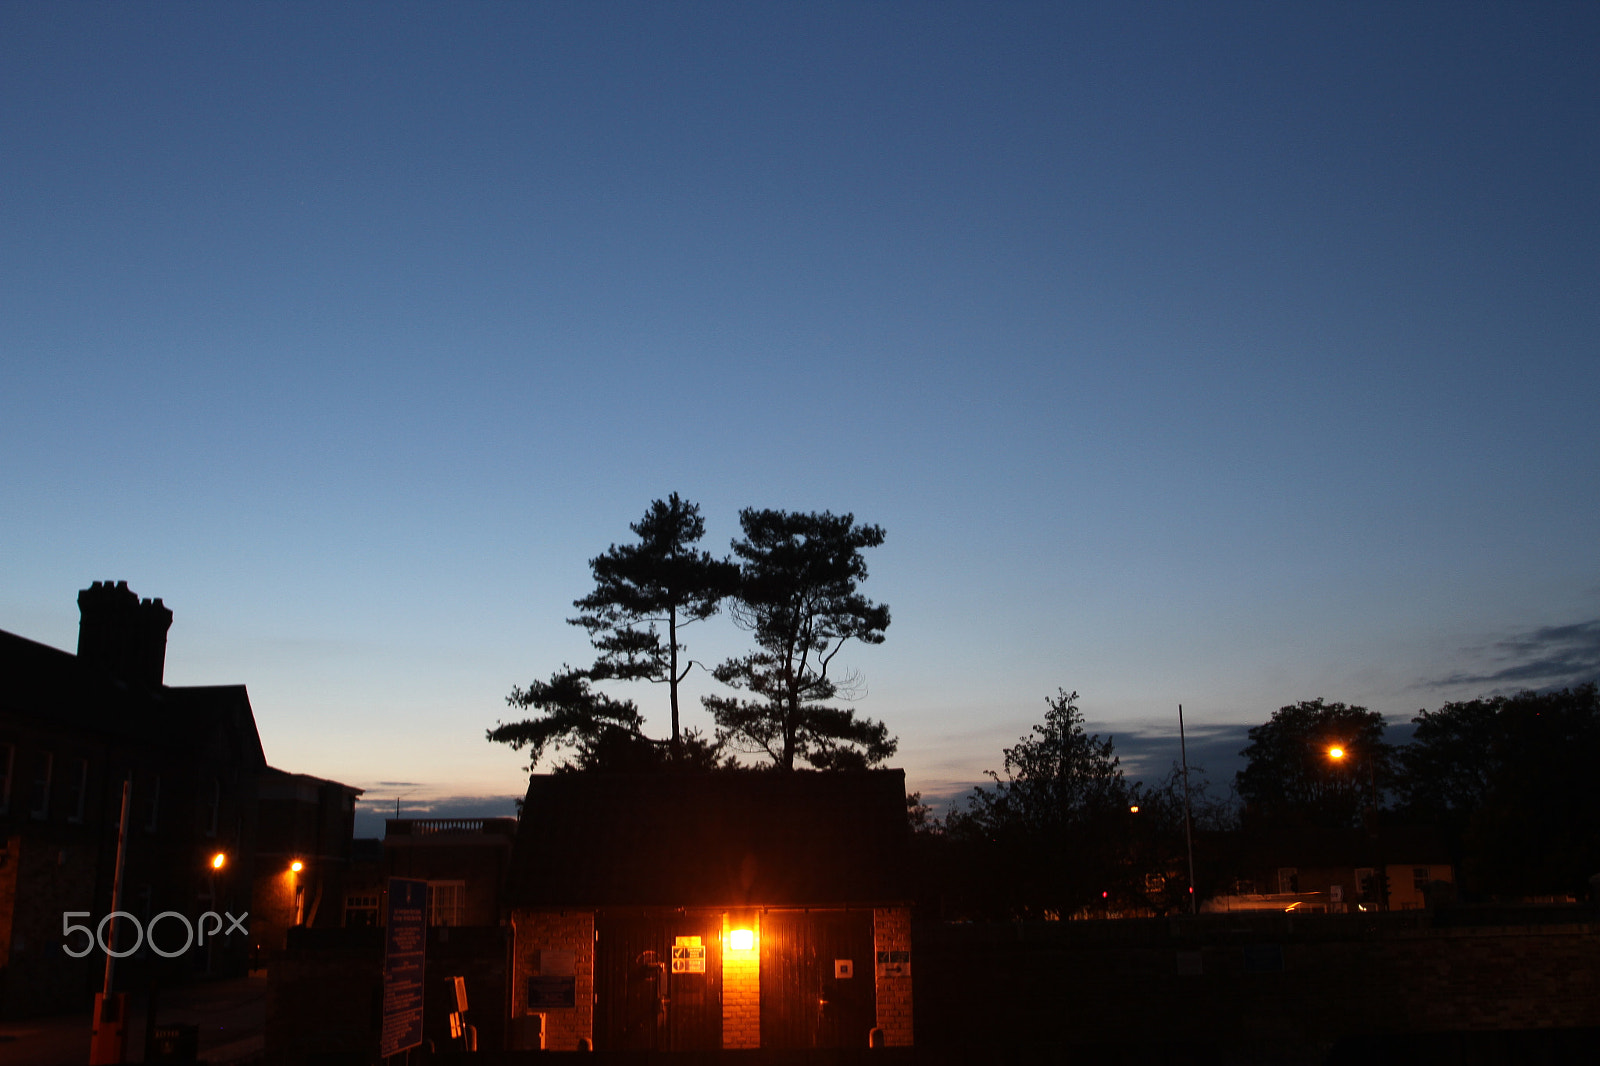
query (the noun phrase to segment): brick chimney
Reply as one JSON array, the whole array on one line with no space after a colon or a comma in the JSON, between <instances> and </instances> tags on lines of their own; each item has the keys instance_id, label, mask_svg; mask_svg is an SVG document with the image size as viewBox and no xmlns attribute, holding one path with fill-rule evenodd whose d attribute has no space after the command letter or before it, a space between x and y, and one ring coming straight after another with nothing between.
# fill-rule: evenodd
<instances>
[{"instance_id":1,"label":"brick chimney","mask_svg":"<svg viewBox=\"0 0 1600 1066\"><path fill-rule=\"evenodd\" d=\"M128 588L127 582L96 581L77 595L80 612L79 661L127 682L158 687L163 683L166 636L174 615L159 598L142 600Z\"/></svg>"}]
</instances>

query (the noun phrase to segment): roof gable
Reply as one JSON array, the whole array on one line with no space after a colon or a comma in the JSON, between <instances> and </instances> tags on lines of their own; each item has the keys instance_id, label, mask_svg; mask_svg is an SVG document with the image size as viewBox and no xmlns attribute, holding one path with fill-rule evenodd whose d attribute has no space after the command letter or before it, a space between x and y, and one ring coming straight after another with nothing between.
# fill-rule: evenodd
<instances>
[{"instance_id":1,"label":"roof gable","mask_svg":"<svg viewBox=\"0 0 1600 1066\"><path fill-rule=\"evenodd\" d=\"M534 775L530 781L513 858L511 899L515 904L575 906L727 906L836 905L902 901L906 896L903 875L908 837L903 770L845 772L726 771L695 773Z\"/></svg>"}]
</instances>

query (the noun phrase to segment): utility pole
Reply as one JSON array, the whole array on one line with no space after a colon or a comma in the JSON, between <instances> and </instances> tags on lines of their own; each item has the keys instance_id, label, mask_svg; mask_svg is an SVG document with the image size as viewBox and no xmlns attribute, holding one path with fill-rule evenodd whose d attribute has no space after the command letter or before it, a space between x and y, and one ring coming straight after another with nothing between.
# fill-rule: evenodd
<instances>
[{"instance_id":1,"label":"utility pole","mask_svg":"<svg viewBox=\"0 0 1600 1066\"><path fill-rule=\"evenodd\" d=\"M1186 740L1182 705L1178 704L1178 710L1180 725L1180 745L1185 793L1185 832L1188 861L1189 883L1189 894L1191 902L1191 914L1197 914L1198 900L1195 885L1195 875L1191 824L1192 820L1190 794L1189 773L1186 754Z\"/></svg>"},{"instance_id":2,"label":"utility pole","mask_svg":"<svg viewBox=\"0 0 1600 1066\"><path fill-rule=\"evenodd\" d=\"M122 897L132 780L131 773L123 781L115 866L110 913L104 923L110 929L105 942L106 958L102 993L96 994L89 1063L97 1065L124 1062L127 1016L127 995L113 993L117 919Z\"/></svg>"}]
</instances>

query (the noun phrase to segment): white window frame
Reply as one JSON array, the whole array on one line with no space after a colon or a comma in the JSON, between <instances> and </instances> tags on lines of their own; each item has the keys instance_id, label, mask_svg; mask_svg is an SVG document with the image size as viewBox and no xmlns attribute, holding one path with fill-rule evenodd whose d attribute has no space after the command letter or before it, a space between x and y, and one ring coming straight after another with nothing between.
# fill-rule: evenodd
<instances>
[{"instance_id":1,"label":"white window frame","mask_svg":"<svg viewBox=\"0 0 1600 1066\"><path fill-rule=\"evenodd\" d=\"M368 893L348 893L345 898L343 921L345 927L350 927L350 918L353 913L370 914L372 918L371 925L375 927L380 924L379 917L381 913L381 895L375 891Z\"/></svg>"},{"instance_id":2,"label":"white window frame","mask_svg":"<svg viewBox=\"0 0 1600 1066\"><path fill-rule=\"evenodd\" d=\"M53 752L44 752L31 786L37 794L31 794L29 799L30 815L35 820L46 820L49 816L50 801L53 784Z\"/></svg>"},{"instance_id":3,"label":"white window frame","mask_svg":"<svg viewBox=\"0 0 1600 1066\"><path fill-rule=\"evenodd\" d=\"M461 880L446 881L428 881L427 922L428 926L458 927L464 924L463 920L466 907L466 882Z\"/></svg>"}]
</instances>

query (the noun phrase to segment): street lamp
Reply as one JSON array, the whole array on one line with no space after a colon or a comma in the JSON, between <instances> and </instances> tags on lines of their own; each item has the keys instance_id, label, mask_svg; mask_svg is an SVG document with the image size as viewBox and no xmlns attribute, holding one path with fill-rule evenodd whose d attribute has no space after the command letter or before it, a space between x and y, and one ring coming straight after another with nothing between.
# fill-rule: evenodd
<instances>
[{"instance_id":1,"label":"street lamp","mask_svg":"<svg viewBox=\"0 0 1600 1066\"><path fill-rule=\"evenodd\" d=\"M1370 751L1363 751L1363 760L1368 771L1370 791L1370 806L1363 811L1363 824L1372 838L1377 852L1378 863L1374 871L1374 892L1375 902L1380 910L1387 910L1387 875L1383 860L1381 840L1378 836L1376 825L1378 806L1378 795L1376 785L1376 761ZM1351 754L1342 744L1332 744L1326 750L1327 756L1337 765Z\"/></svg>"}]
</instances>

